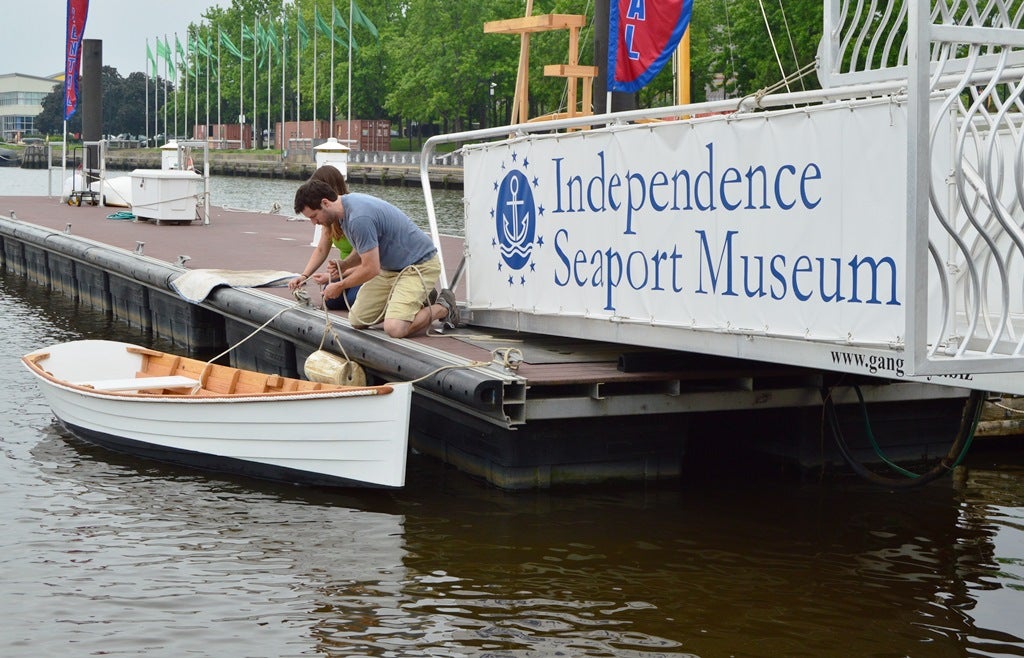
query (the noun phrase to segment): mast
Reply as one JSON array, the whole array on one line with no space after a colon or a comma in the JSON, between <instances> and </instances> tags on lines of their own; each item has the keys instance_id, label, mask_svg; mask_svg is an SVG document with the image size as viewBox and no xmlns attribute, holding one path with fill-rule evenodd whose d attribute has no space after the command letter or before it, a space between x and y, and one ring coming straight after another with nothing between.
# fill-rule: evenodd
<instances>
[{"instance_id":1,"label":"mast","mask_svg":"<svg viewBox=\"0 0 1024 658\"><path fill-rule=\"evenodd\" d=\"M636 101L635 94L619 92L609 92L607 86L607 65L609 45L609 28L610 2L618 0L594 0L594 22L593 26L594 60L598 68L598 76L594 79L593 100L595 114L602 114L609 111L623 111L636 109Z\"/></svg>"},{"instance_id":2,"label":"mast","mask_svg":"<svg viewBox=\"0 0 1024 658\"><path fill-rule=\"evenodd\" d=\"M690 28L688 26L681 40L678 48L674 57L676 68L675 72L676 100L677 104L682 105L688 105L691 101L691 89L690 42Z\"/></svg>"}]
</instances>

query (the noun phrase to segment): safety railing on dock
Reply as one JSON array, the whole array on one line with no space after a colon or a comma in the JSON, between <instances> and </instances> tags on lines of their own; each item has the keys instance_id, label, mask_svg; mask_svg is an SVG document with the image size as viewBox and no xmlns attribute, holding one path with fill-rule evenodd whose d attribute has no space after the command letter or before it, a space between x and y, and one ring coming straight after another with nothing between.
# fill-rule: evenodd
<instances>
[{"instance_id":1,"label":"safety railing on dock","mask_svg":"<svg viewBox=\"0 0 1024 658\"><path fill-rule=\"evenodd\" d=\"M415 167L421 165L421 152L389 151L350 151L348 157L349 164L362 164L381 165L385 164ZM439 155L433 158L432 163L438 165L460 167L464 164L461 153L454 152Z\"/></svg>"}]
</instances>

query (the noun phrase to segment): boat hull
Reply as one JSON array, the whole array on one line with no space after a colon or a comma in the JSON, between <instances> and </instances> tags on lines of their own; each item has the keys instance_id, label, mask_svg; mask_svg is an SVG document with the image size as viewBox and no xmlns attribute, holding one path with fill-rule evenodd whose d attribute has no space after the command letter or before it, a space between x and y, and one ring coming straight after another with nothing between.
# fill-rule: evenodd
<instances>
[{"instance_id":1,"label":"boat hull","mask_svg":"<svg viewBox=\"0 0 1024 658\"><path fill-rule=\"evenodd\" d=\"M412 384L392 384L388 394L352 396L325 391L286 394L235 396L152 395L96 391L53 378L30 367L57 419L79 438L117 451L178 464L298 483L393 488L404 486ZM43 361L48 370L60 364ZM123 370L112 374L123 377Z\"/></svg>"},{"instance_id":2,"label":"boat hull","mask_svg":"<svg viewBox=\"0 0 1024 658\"><path fill-rule=\"evenodd\" d=\"M221 474L227 474L286 483L310 486L359 488L399 488L402 484L373 484L365 481L249 460L179 449L125 438L69 424L58 419L59 424L76 437L88 443L110 451L148 460Z\"/></svg>"}]
</instances>

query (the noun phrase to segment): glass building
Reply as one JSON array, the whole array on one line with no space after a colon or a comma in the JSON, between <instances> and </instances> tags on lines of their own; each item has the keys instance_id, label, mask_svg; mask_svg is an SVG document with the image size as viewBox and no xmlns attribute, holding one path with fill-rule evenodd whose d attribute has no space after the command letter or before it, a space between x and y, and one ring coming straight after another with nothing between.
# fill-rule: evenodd
<instances>
[{"instance_id":1,"label":"glass building","mask_svg":"<svg viewBox=\"0 0 1024 658\"><path fill-rule=\"evenodd\" d=\"M16 73L0 74L0 137L5 141L14 142L22 137L35 133L35 119L42 112L42 99L53 91L54 86L63 80L63 72L50 77L41 77Z\"/></svg>"}]
</instances>

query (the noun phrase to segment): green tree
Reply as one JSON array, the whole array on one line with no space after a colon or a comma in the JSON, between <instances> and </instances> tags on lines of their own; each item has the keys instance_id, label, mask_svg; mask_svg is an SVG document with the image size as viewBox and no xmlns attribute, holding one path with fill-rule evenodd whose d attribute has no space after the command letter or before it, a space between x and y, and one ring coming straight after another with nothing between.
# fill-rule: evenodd
<instances>
[{"instance_id":1,"label":"green tree","mask_svg":"<svg viewBox=\"0 0 1024 658\"><path fill-rule=\"evenodd\" d=\"M355 119L389 118L395 125L412 124L433 126L425 134L507 122L511 109L521 40L515 35L483 34L484 22L523 17L525 0L477 0L469 3L444 0L359 0L359 6L377 28L376 36L363 24L352 26L356 47L352 54L352 109ZM193 120L197 103L203 123L208 105L211 121L234 122L241 106L251 121L277 123L282 115L282 72L286 120L295 119L296 92L301 96L300 119L312 119L315 84L318 120L330 116L330 41L315 28L317 13L340 39L335 43L334 78L335 119L345 116L348 105L349 60L347 50L348 30L334 24L332 6L348 21L347 2L326 0L233 0L228 7L214 6L207 10L202 25L189 26L191 35L209 35L213 58L221 29L250 57L254 40L261 45L256 62L246 60L240 72L238 56L222 51L220 65L213 59L207 88L206 55L197 51L186 67ZM691 100L704 101L708 91L723 90L732 98L767 88L814 60L822 28L821 3L770 1L701 0L694 5L690 46ZM566 80L543 76L543 65L567 62L568 34L564 30L530 35L530 116L566 111ZM556 13L584 14L588 20L580 35L579 63L594 64L592 0L534 0L533 14ZM638 107L674 105L674 72L668 66L636 95ZM296 39L296 10L300 13L310 38ZM792 90L818 86L812 75L790 84ZM295 49L303 42L301 77L297 84ZM315 78L311 38L318 38ZM270 30L275 36L268 43L254 33ZM188 130L182 110L178 131ZM254 39L241 35L242 25L253 32ZM178 107L184 107L184 89L178 91ZM603 81L596 81L594 93L602 93ZM287 48L287 59L281 60L281 48ZM216 106L219 81L221 106ZM258 98L253 109L253 86Z\"/></svg>"},{"instance_id":2,"label":"green tree","mask_svg":"<svg viewBox=\"0 0 1024 658\"><path fill-rule=\"evenodd\" d=\"M391 111L422 123L438 121L444 129L461 130L482 119L492 107L491 82L495 83L496 94L511 96L518 55L518 40L503 36L482 34L485 21L507 18L523 11L514 0L490 0L486 2L451 3L446 0L416 0L408 3L397 38L388 45L388 66L390 90L384 105Z\"/></svg>"},{"instance_id":3,"label":"green tree","mask_svg":"<svg viewBox=\"0 0 1024 658\"><path fill-rule=\"evenodd\" d=\"M64 83L57 83L49 95L44 97L41 104L42 110L35 120L34 125L40 133L51 135L61 135L64 127L63 123L64 111ZM68 122L68 131L72 133L81 132L81 112L76 112Z\"/></svg>"},{"instance_id":4,"label":"green tree","mask_svg":"<svg viewBox=\"0 0 1024 658\"><path fill-rule=\"evenodd\" d=\"M105 125L109 125L108 132L115 134L124 133L143 136L146 132L146 92L147 78L143 72L132 72L125 78L119 78L119 88L116 93L104 95L104 105ZM109 109L109 124L107 118Z\"/></svg>"},{"instance_id":5,"label":"green tree","mask_svg":"<svg viewBox=\"0 0 1024 658\"><path fill-rule=\"evenodd\" d=\"M102 116L102 134L118 134L122 133L145 134L145 109L146 79L145 74L138 72L130 74L128 78L122 78L115 67L103 66L101 70ZM36 117L36 125L40 132L59 135L63 129L63 112L64 106L63 83L59 83L42 101L42 112ZM68 122L68 131L72 133L81 132L81 114L82 110L81 106Z\"/></svg>"},{"instance_id":6,"label":"green tree","mask_svg":"<svg viewBox=\"0 0 1024 658\"><path fill-rule=\"evenodd\" d=\"M695 6L691 26L691 72L693 101L705 100L707 90L724 89L728 97L747 95L769 87L796 73L800 68L814 62L823 27L823 4L808 2L736 2L728 0L705 0ZM790 83L789 90L815 89L820 85L812 74Z\"/></svg>"}]
</instances>

